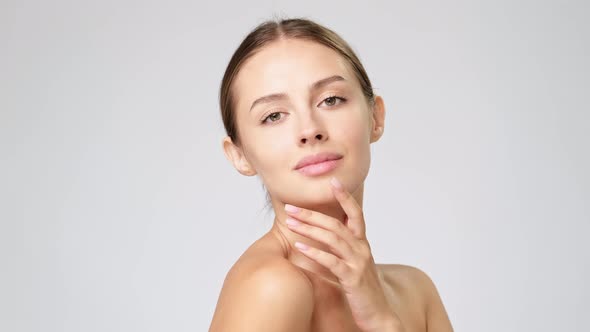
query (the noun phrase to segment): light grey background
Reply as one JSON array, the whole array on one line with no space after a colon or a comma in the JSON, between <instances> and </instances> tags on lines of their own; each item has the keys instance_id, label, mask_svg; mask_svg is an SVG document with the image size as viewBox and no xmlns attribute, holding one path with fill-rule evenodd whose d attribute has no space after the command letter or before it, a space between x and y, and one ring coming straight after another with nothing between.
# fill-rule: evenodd
<instances>
[{"instance_id":1,"label":"light grey background","mask_svg":"<svg viewBox=\"0 0 590 332\"><path fill-rule=\"evenodd\" d=\"M589 10L584 1L435 1L423 2L261 1L235 2L161 1L1 1L0 13L0 331L207 331L225 274L242 252L269 228L273 216L264 212L264 195L259 179L240 176L227 162L221 150L223 131L218 105L218 89L227 61L241 40L256 24L274 16L305 16L333 29L349 42L361 58L377 91L387 103L386 131L382 139L372 146L372 167L366 183L365 212L369 236L376 262L408 264L421 268L435 281L456 331L589 331L590 217Z\"/></svg>"}]
</instances>

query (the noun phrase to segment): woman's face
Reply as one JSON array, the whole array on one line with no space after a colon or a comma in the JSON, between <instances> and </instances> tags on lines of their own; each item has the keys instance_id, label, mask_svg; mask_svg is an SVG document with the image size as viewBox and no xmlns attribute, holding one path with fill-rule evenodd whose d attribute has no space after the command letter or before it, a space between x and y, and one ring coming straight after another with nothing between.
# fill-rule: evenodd
<instances>
[{"instance_id":1,"label":"woman's face","mask_svg":"<svg viewBox=\"0 0 590 332\"><path fill-rule=\"evenodd\" d=\"M234 82L234 89L236 118L241 144L239 148L230 143L229 138L225 139L224 146L227 155L242 174L251 175L258 174L273 200L302 206L329 203L334 200L329 183L331 177L335 175L349 191L354 192L361 188L370 167L370 144L382 135L384 110L380 99L375 111L369 108L358 81L339 54L327 47L317 43L295 39L284 39L266 46L244 63ZM335 168L322 174L308 175L294 168L303 157L325 152L339 154L342 158L334 162ZM276 95L270 98L258 99L269 95Z\"/></svg>"}]
</instances>

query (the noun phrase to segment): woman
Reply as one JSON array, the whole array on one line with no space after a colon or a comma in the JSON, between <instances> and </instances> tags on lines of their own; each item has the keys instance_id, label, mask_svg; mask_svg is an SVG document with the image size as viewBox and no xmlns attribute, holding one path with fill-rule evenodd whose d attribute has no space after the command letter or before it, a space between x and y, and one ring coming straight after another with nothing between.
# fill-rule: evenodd
<instances>
[{"instance_id":1,"label":"woman","mask_svg":"<svg viewBox=\"0 0 590 332\"><path fill-rule=\"evenodd\" d=\"M347 43L331 30L307 19L287 19L262 23L246 37L232 57L223 78L220 94L221 111L227 135L222 141L225 156L242 175L259 175L266 189L275 214L272 229L249 247L229 271L224 282L210 328L210 332L227 331L453 331L446 312L432 280L421 270L407 265L375 264L365 234L365 222L362 211L363 185L370 166L370 145L383 135L385 111L383 98L373 95L371 83L361 63Z\"/></svg>"}]
</instances>

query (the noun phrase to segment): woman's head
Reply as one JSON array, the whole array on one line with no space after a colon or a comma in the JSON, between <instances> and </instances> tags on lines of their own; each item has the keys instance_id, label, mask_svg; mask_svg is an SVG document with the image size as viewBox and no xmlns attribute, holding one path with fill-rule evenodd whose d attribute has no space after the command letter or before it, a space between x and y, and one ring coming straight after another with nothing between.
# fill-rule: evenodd
<instances>
[{"instance_id":1,"label":"woman's head","mask_svg":"<svg viewBox=\"0 0 590 332\"><path fill-rule=\"evenodd\" d=\"M384 109L382 99L374 95L370 81L361 63L348 44L332 31L307 19L287 19L276 22L271 21L261 24L248 35L233 55L227 68L221 85L220 98L221 113L227 134L223 141L224 152L239 172L245 175L259 175L273 200L302 205L323 204L333 200L328 183L331 176L337 176L349 191L359 190L367 175L370 163L370 143L379 139L383 131ZM302 157L327 152L342 156L336 163L336 168L324 174L311 176L294 169Z\"/></svg>"}]
</instances>

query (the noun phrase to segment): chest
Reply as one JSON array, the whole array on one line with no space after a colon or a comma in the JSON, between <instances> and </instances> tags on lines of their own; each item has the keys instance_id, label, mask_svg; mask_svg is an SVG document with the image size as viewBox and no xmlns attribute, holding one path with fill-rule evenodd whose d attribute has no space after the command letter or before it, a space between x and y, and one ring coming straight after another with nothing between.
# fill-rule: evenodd
<instances>
[{"instance_id":1,"label":"chest","mask_svg":"<svg viewBox=\"0 0 590 332\"><path fill-rule=\"evenodd\" d=\"M311 322L311 332L362 332L355 323L351 312L345 297L336 291L318 288L316 288L314 295L314 309Z\"/></svg>"},{"instance_id":2,"label":"chest","mask_svg":"<svg viewBox=\"0 0 590 332\"><path fill-rule=\"evenodd\" d=\"M337 288L328 286L317 281L314 282L314 309L311 324L310 332L362 332L355 323L346 298ZM426 332L425 315L424 310L416 299L412 299L408 294L399 294L390 288L386 288L386 296L390 305L401 320L405 328L405 332Z\"/></svg>"}]
</instances>

